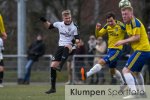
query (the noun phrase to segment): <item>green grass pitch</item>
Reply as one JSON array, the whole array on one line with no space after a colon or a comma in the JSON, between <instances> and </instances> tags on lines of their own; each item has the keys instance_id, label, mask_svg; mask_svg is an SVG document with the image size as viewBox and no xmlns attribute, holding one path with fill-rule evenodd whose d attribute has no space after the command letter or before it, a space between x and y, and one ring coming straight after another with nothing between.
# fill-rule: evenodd
<instances>
[{"instance_id":1,"label":"green grass pitch","mask_svg":"<svg viewBox=\"0 0 150 100\"><path fill-rule=\"evenodd\" d=\"M44 86L44 83L42 86L42 84L40 85L9 85L2 88L0 88L0 100L65 100L65 94L64 90L65 92L64 87L65 89L64 85L58 86L57 87L57 92L53 94L45 94L44 92L49 89L49 86L47 85Z\"/></svg>"}]
</instances>

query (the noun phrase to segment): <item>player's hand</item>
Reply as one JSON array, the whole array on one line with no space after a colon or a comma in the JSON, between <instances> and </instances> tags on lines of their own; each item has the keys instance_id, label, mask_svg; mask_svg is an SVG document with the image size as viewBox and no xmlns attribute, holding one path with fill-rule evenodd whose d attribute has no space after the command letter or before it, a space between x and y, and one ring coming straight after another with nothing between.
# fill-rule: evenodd
<instances>
[{"instance_id":1,"label":"player's hand","mask_svg":"<svg viewBox=\"0 0 150 100\"><path fill-rule=\"evenodd\" d=\"M96 24L96 29L99 30L101 29L101 24L99 23Z\"/></svg>"},{"instance_id":2,"label":"player's hand","mask_svg":"<svg viewBox=\"0 0 150 100\"><path fill-rule=\"evenodd\" d=\"M114 44L116 45L114 46L119 46L125 44L125 40L120 40Z\"/></svg>"},{"instance_id":3,"label":"player's hand","mask_svg":"<svg viewBox=\"0 0 150 100\"><path fill-rule=\"evenodd\" d=\"M48 20L44 17L42 17L39 19L43 22L46 22Z\"/></svg>"},{"instance_id":4,"label":"player's hand","mask_svg":"<svg viewBox=\"0 0 150 100\"><path fill-rule=\"evenodd\" d=\"M78 39L76 39L75 42L77 44L81 41Z\"/></svg>"},{"instance_id":5,"label":"player's hand","mask_svg":"<svg viewBox=\"0 0 150 100\"><path fill-rule=\"evenodd\" d=\"M2 34L2 39L5 40L7 39L7 34L5 33Z\"/></svg>"}]
</instances>

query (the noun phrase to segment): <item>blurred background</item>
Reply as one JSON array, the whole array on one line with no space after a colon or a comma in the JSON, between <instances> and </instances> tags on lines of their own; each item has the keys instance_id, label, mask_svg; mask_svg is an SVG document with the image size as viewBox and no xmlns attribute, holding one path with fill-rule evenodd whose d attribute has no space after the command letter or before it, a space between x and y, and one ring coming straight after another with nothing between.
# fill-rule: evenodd
<instances>
[{"instance_id":1,"label":"blurred background","mask_svg":"<svg viewBox=\"0 0 150 100\"><path fill-rule=\"evenodd\" d=\"M106 12L110 11L114 11L116 13L117 19L122 20L118 4L120 0L24 0L26 4L26 36L27 44L28 46L31 42L31 41L35 39L37 33L43 33L45 38L45 42L47 46L46 53L49 54L54 53L55 49L54 49L57 45L57 44L58 36L57 31L51 30L46 30L39 21L40 16L45 16L46 18L52 22L54 22L58 20L61 20L61 11L65 9L71 9L73 16L74 20L77 24L80 30L80 34L83 40L83 41L87 41L88 37L93 34L94 35L95 26L96 22L101 22L103 26L105 22L105 16ZM16 54L17 52L17 1L19 0L0 0L0 13L2 14L4 21L7 33L8 33L8 38L5 44L5 53L8 54ZM150 19L150 1L148 0L130 0L134 8L134 12L136 16L137 17L141 20L144 21L145 25L147 26Z\"/></svg>"}]
</instances>

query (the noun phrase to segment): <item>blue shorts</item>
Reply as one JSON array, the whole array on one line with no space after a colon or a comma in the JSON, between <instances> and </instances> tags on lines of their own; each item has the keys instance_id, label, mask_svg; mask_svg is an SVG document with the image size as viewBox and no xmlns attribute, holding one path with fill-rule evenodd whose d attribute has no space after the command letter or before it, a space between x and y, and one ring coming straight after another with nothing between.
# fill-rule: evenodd
<instances>
[{"instance_id":1,"label":"blue shorts","mask_svg":"<svg viewBox=\"0 0 150 100\"><path fill-rule=\"evenodd\" d=\"M122 50L116 49L108 49L107 56L106 56L103 58L105 62L109 65L109 68L116 68L117 62L117 61L120 57L122 52L120 51Z\"/></svg>"},{"instance_id":2,"label":"blue shorts","mask_svg":"<svg viewBox=\"0 0 150 100\"><path fill-rule=\"evenodd\" d=\"M127 62L125 67L129 68L132 72L140 72L141 71L143 66L145 63L150 57L150 52L136 51L129 57L129 58Z\"/></svg>"}]
</instances>

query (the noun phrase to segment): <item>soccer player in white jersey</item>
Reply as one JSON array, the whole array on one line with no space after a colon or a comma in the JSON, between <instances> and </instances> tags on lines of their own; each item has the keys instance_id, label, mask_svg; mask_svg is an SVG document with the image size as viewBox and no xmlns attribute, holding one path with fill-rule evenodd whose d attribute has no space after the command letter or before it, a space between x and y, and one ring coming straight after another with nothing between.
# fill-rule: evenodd
<instances>
[{"instance_id":1,"label":"soccer player in white jersey","mask_svg":"<svg viewBox=\"0 0 150 100\"><path fill-rule=\"evenodd\" d=\"M56 70L61 71L62 67L64 64L70 53L71 54L73 50L73 43L72 41L74 38L75 42L75 43L79 43L79 36L77 31L77 27L75 25L72 20L71 11L69 10L64 10L62 13L62 17L63 21L61 22L56 22L52 23L48 21L43 17L40 18L40 19L44 24L46 28L50 29L54 28L58 28L59 34L59 41L57 50L53 58L50 66L51 68L51 86L50 90L46 91L45 93L49 94L51 93L55 93L56 91L55 85L56 83Z\"/></svg>"}]
</instances>

